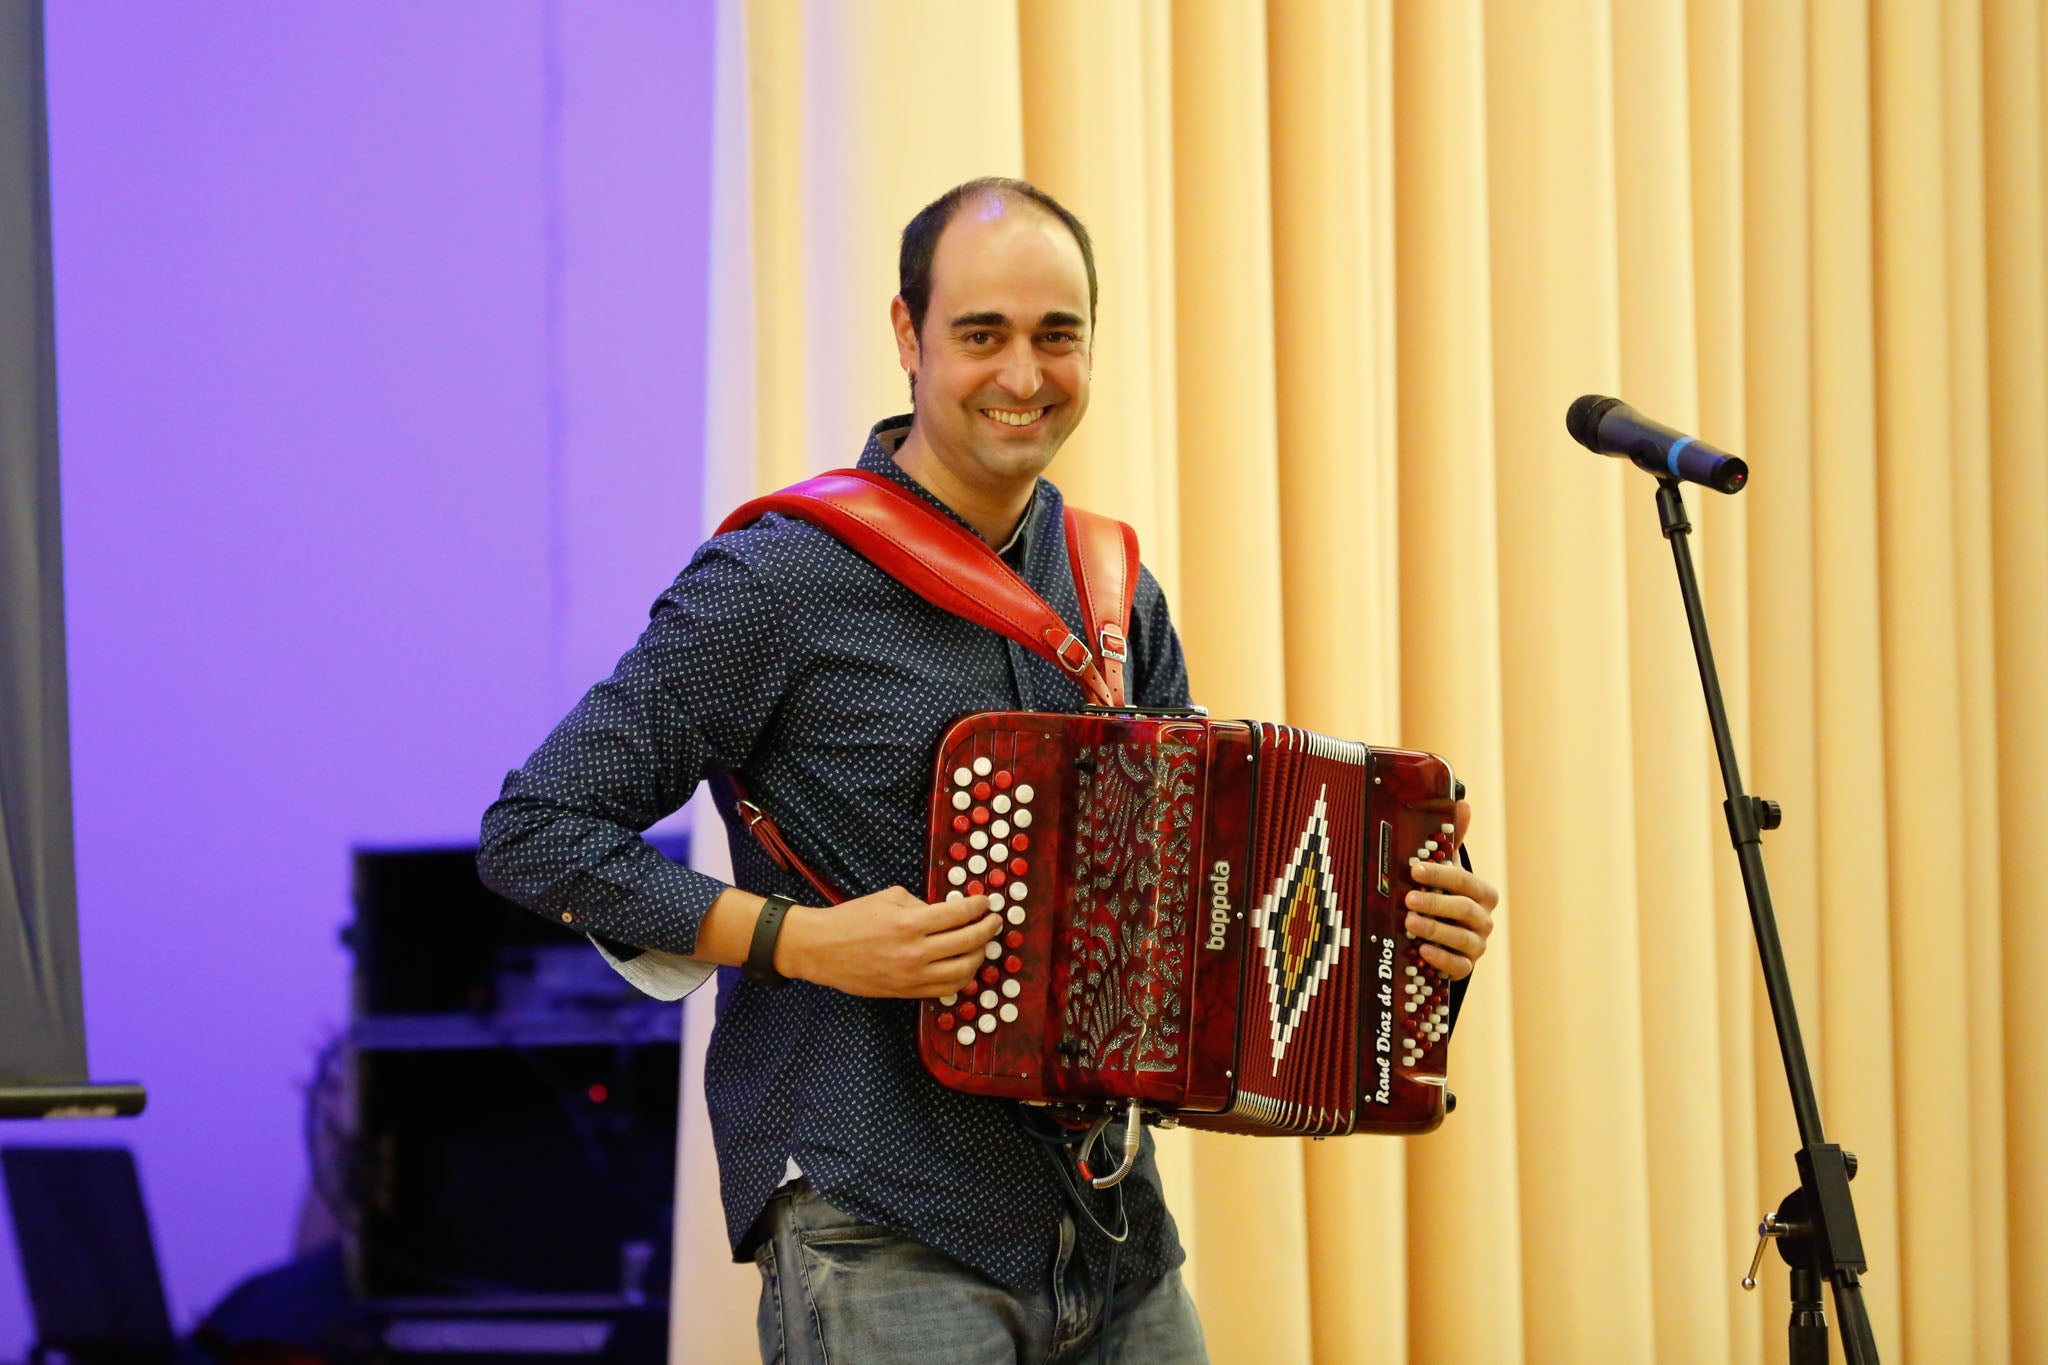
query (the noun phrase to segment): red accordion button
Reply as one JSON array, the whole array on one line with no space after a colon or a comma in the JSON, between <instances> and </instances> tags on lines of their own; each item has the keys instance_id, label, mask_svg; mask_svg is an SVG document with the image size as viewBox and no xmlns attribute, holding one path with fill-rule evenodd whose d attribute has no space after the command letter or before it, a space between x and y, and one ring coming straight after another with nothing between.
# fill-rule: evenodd
<instances>
[{"instance_id":1,"label":"red accordion button","mask_svg":"<svg viewBox=\"0 0 2048 1365\"><path fill-rule=\"evenodd\" d=\"M963 1022L972 1022L978 1013L978 1007L972 1000L963 1000L959 1006L958 1013L959 1019Z\"/></svg>"},{"instance_id":2,"label":"red accordion button","mask_svg":"<svg viewBox=\"0 0 2048 1365\"><path fill-rule=\"evenodd\" d=\"M983 882L979 880L970 880L966 885L965 889L968 896L979 896L985 894L986 888Z\"/></svg>"},{"instance_id":3,"label":"red accordion button","mask_svg":"<svg viewBox=\"0 0 2048 1365\"><path fill-rule=\"evenodd\" d=\"M972 790L976 801L988 801L993 794L990 782L983 781L975 784Z\"/></svg>"},{"instance_id":4,"label":"red accordion button","mask_svg":"<svg viewBox=\"0 0 2048 1365\"><path fill-rule=\"evenodd\" d=\"M955 1017L951 1012L939 1014L936 1021L937 1028L942 1031L949 1032L956 1027Z\"/></svg>"},{"instance_id":5,"label":"red accordion button","mask_svg":"<svg viewBox=\"0 0 2048 1365\"><path fill-rule=\"evenodd\" d=\"M1001 888L1007 882L1007 875L1001 867L994 867L989 870L987 877L989 885L996 888Z\"/></svg>"},{"instance_id":6,"label":"red accordion button","mask_svg":"<svg viewBox=\"0 0 2048 1365\"><path fill-rule=\"evenodd\" d=\"M990 818L990 812L986 806L978 806L973 809L971 816L972 822L977 825L986 825Z\"/></svg>"},{"instance_id":7,"label":"red accordion button","mask_svg":"<svg viewBox=\"0 0 2048 1365\"><path fill-rule=\"evenodd\" d=\"M1014 779L1013 774L1008 770L1000 770L993 776L993 785L999 790L1007 790L1013 785Z\"/></svg>"},{"instance_id":8,"label":"red accordion button","mask_svg":"<svg viewBox=\"0 0 2048 1365\"><path fill-rule=\"evenodd\" d=\"M1013 835L1010 841L1011 847L1018 852L1024 852L1030 848L1030 836L1020 831Z\"/></svg>"},{"instance_id":9,"label":"red accordion button","mask_svg":"<svg viewBox=\"0 0 2048 1365\"><path fill-rule=\"evenodd\" d=\"M992 963L981 968L980 979L987 985L995 985L999 979L1000 975L999 969Z\"/></svg>"},{"instance_id":10,"label":"red accordion button","mask_svg":"<svg viewBox=\"0 0 2048 1365\"><path fill-rule=\"evenodd\" d=\"M1028 873L1028 861L1020 856L1011 860L1009 870L1012 875L1022 877Z\"/></svg>"},{"instance_id":11,"label":"red accordion button","mask_svg":"<svg viewBox=\"0 0 2048 1365\"><path fill-rule=\"evenodd\" d=\"M1025 937L1020 929L1012 929L1005 934L1004 939L1005 945L1012 949L1021 948Z\"/></svg>"},{"instance_id":12,"label":"red accordion button","mask_svg":"<svg viewBox=\"0 0 2048 1365\"><path fill-rule=\"evenodd\" d=\"M1012 954L1004 959L1004 968L1013 975L1021 972L1023 964L1019 956Z\"/></svg>"},{"instance_id":13,"label":"red accordion button","mask_svg":"<svg viewBox=\"0 0 2048 1365\"><path fill-rule=\"evenodd\" d=\"M964 861L968 856L969 851L965 843L955 842L950 847L948 851L950 857L955 861Z\"/></svg>"},{"instance_id":14,"label":"red accordion button","mask_svg":"<svg viewBox=\"0 0 2048 1365\"><path fill-rule=\"evenodd\" d=\"M960 814L953 818L952 826L955 832L964 834L970 830L971 822L967 814Z\"/></svg>"}]
</instances>

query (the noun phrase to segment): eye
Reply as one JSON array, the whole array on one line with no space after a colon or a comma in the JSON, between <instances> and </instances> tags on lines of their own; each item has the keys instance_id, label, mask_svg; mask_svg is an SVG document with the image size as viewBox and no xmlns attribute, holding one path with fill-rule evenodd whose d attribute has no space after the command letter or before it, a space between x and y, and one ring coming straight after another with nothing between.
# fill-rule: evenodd
<instances>
[{"instance_id":1,"label":"eye","mask_svg":"<svg viewBox=\"0 0 2048 1365\"><path fill-rule=\"evenodd\" d=\"M964 335L963 340L971 346L984 347L993 344L996 339L995 333L987 330L978 330Z\"/></svg>"}]
</instances>

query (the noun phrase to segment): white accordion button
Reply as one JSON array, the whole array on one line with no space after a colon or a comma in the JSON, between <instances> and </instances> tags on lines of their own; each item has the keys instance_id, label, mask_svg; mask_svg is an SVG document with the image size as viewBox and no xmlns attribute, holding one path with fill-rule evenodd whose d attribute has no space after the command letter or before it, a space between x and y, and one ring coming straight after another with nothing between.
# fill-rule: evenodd
<instances>
[{"instance_id":1,"label":"white accordion button","mask_svg":"<svg viewBox=\"0 0 2048 1365\"><path fill-rule=\"evenodd\" d=\"M1002 893L998 892L988 892L989 907L991 910L1000 911L1004 908L1005 899Z\"/></svg>"},{"instance_id":2,"label":"white accordion button","mask_svg":"<svg viewBox=\"0 0 2048 1365\"><path fill-rule=\"evenodd\" d=\"M992 798L990 805L996 814L1006 814L1011 808L1011 800L1007 795L999 793Z\"/></svg>"},{"instance_id":3,"label":"white accordion button","mask_svg":"<svg viewBox=\"0 0 2048 1365\"><path fill-rule=\"evenodd\" d=\"M987 777L991 772L993 766L990 759L984 756L975 758L972 763L973 773L978 776Z\"/></svg>"},{"instance_id":4,"label":"white accordion button","mask_svg":"<svg viewBox=\"0 0 2048 1365\"><path fill-rule=\"evenodd\" d=\"M1007 1023L1015 1022L1018 1016L1018 1010L1016 1005L1006 1002L1000 1006L999 1015L1002 1022Z\"/></svg>"},{"instance_id":5,"label":"white accordion button","mask_svg":"<svg viewBox=\"0 0 2048 1365\"><path fill-rule=\"evenodd\" d=\"M1015 790L1015 800L1021 804L1028 804L1033 800L1034 790L1030 784L1018 784Z\"/></svg>"},{"instance_id":6,"label":"white accordion button","mask_svg":"<svg viewBox=\"0 0 2048 1365\"><path fill-rule=\"evenodd\" d=\"M984 952L985 958L992 960L999 958L1002 954L1002 946L999 940L991 940L984 945Z\"/></svg>"},{"instance_id":7,"label":"white accordion button","mask_svg":"<svg viewBox=\"0 0 2048 1365\"><path fill-rule=\"evenodd\" d=\"M954 901L964 899L964 892L957 888L947 892L946 901Z\"/></svg>"},{"instance_id":8,"label":"white accordion button","mask_svg":"<svg viewBox=\"0 0 2048 1365\"><path fill-rule=\"evenodd\" d=\"M967 865L971 872L978 875L985 872L988 866L988 860L982 855L978 853L971 856Z\"/></svg>"},{"instance_id":9,"label":"white accordion button","mask_svg":"<svg viewBox=\"0 0 2048 1365\"><path fill-rule=\"evenodd\" d=\"M1002 819L995 819L989 827L989 834L998 840L1008 838L1010 833L1010 825ZM977 835L982 832L976 831Z\"/></svg>"},{"instance_id":10,"label":"white accordion button","mask_svg":"<svg viewBox=\"0 0 2048 1365\"><path fill-rule=\"evenodd\" d=\"M989 847L988 856L990 860L999 863L1006 862L1009 857L1009 850L1005 844L998 842Z\"/></svg>"},{"instance_id":11,"label":"white accordion button","mask_svg":"<svg viewBox=\"0 0 2048 1365\"><path fill-rule=\"evenodd\" d=\"M1014 998L1019 995L1021 988L1018 981L1013 977L1003 979L1000 988L1002 993L1005 997ZM1012 1016L1005 1016L1007 1020Z\"/></svg>"},{"instance_id":12,"label":"white accordion button","mask_svg":"<svg viewBox=\"0 0 2048 1365\"><path fill-rule=\"evenodd\" d=\"M963 1025L956 1031L956 1041L963 1046L973 1045L976 1036L974 1027L970 1025Z\"/></svg>"},{"instance_id":13,"label":"white accordion button","mask_svg":"<svg viewBox=\"0 0 2048 1365\"><path fill-rule=\"evenodd\" d=\"M982 1033L992 1033L997 1025L997 1017L992 1014L981 1014L976 1021L976 1025Z\"/></svg>"},{"instance_id":14,"label":"white accordion button","mask_svg":"<svg viewBox=\"0 0 2048 1365\"><path fill-rule=\"evenodd\" d=\"M958 995L954 993L949 993L939 998L940 1005L950 1007L956 1004L958 999Z\"/></svg>"},{"instance_id":15,"label":"white accordion button","mask_svg":"<svg viewBox=\"0 0 2048 1365\"><path fill-rule=\"evenodd\" d=\"M1416 1012L1417 1006L1413 1000L1409 1000L1404 1006L1404 1011L1411 1014Z\"/></svg>"},{"instance_id":16,"label":"white accordion button","mask_svg":"<svg viewBox=\"0 0 2048 1365\"><path fill-rule=\"evenodd\" d=\"M964 811L968 809L972 803L972 798L970 792L963 790L957 790L953 793L952 804L956 810Z\"/></svg>"},{"instance_id":17,"label":"white accordion button","mask_svg":"<svg viewBox=\"0 0 2048 1365\"><path fill-rule=\"evenodd\" d=\"M998 1003L997 993L992 989L984 989L978 997L978 1003L983 1010L994 1009Z\"/></svg>"},{"instance_id":18,"label":"white accordion button","mask_svg":"<svg viewBox=\"0 0 2048 1365\"><path fill-rule=\"evenodd\" d=\"M965 869L957 865L947 870L947 876L949 883L956 887L963 885L967 878Z\"/></svg>"},{"instance_id":19,"label":"white accordion button","mask_svg":"<svg viewBox=\"0 0 2048 1365\"><path fill-rule=\"evenodd\" d=\"M1032 813L1028 810L1017 810L1014 816L1014 824L1021 829L1030 827L1032 821Z\"/></svg>"},{"instance_id":20,"label":"white accordion button","mask_svg":"<svg viewBox=\"0 0 2048 1365\"><path fill-rule=\"evenodd\" d=\"M1009 892L1013 901L1022 901L1028 896L1028 886L1021 881L1012 881L1009 885Z\"/></svg>"},{"instance_id":21,"label":"white accordion button","mask_svg":"<svg viewBox=\"0 0 2048 1365\"><path fill-rule=\"evenodd\" d=\"M1450 822L1445 822L1440 825L1441 832L1447 835L1455 835L1456 827L1454 823Z\"/></svg>"},{"instance_id":22,"label":"white accordion button","mask_svg":"<svg viewBox=\"0 0 2048 1365\"><path fill-rule=\"evenodd\" d=\"M1026 917L1023 907L1012 905L1007 912L1008 921L1014 925L1022 925Z\"/></svg>"},{"instance_id":23,"label":"white accordion button","mask_svg":"<svg viewBox=\"0 0 2048 1365\"><path fill-rule=\"evenodd\" d=\"M966 787L971 784L972 776L968 768L962 767L954 770L952 776L953 784L958 787Z\"/></svg>"},{"instance_id":24,"label":"white accordion button","mask_svg":"<svg viewBox=\"0 0 2048 1365\"><path fill-rule=\"evenodd\" d=\"M969 843L972 848L979 850L985 848L989 842L989 835L981 829L974 829L969 836Z\"/></svg>"}]
</instances>

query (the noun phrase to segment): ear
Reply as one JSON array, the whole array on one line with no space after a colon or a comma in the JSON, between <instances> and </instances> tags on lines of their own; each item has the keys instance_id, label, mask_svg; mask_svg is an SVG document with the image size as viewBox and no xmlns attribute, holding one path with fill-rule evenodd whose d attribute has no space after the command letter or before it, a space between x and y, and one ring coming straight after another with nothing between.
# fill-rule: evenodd
<instances>
[{"instance_id":1,"label":"ear","mask_svg":"<svg viewBox=\"0 0 2048 1365\"><path fill-rule=\"evenodd\" d=\"M890 310L891 322L896 341L900 367L915 380L920 359L919 339L906 302L899 294L892 299Z\"/></svg>"}]
</instances>

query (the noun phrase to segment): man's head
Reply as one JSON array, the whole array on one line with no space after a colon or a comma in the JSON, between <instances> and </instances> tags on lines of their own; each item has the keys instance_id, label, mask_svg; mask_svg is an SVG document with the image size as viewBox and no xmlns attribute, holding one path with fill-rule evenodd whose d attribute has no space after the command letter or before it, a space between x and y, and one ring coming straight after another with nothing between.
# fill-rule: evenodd
<instances>
[{"instance_id":1,"label":"man's head","mask_svg":"<svg viewBox=\"0 0 2048 1365\"><path fill-rule=\"evenodd\" d=\"M1087 407L1096 282L1091 243L1082 224L1052 197L1025 182L991 177L957 186L919 212L903 232L899 264L900 291L891 308L900 361L911 377L917 432L955 475L970 482L1007 481L1041 472L1080 420Z\"/></svg>"}]
</instances>

